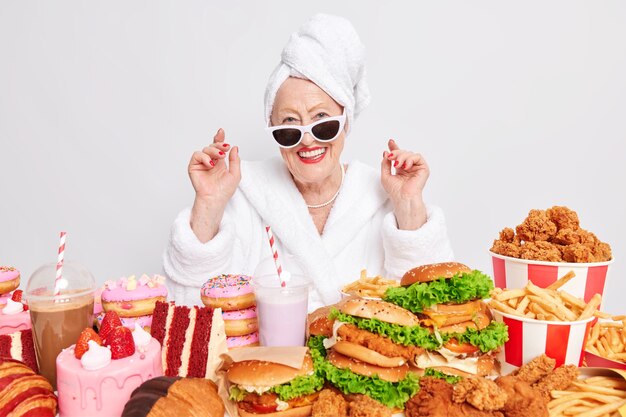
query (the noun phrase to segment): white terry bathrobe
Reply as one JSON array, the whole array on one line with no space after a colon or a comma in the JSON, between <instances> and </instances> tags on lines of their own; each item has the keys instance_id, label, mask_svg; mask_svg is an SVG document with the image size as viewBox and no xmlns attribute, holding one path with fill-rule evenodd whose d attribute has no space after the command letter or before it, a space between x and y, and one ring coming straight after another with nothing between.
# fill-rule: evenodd
<instances>
[{"instance_id":1,"label":"white terry bathrobe","mask_svg":"<svg viewBox=\"0 0 626 417\"><path fill-rule=\"evenodd\" d=\"M210 241L204 244L197 239L190 226L190 208L183 210L176 219L172 228L169 244L164 254L164 270L167 276L171 300L188 305L200 304L200 286L210 278L223 273L241 273L251 275L261 260L272 255L264 226L271 225L280 253L294 256L305 274L312 280L313 287L309 301L309 310L336 302L340 299L340 288L359 277L360 270L366 268L370 276L377 274L398 279L408 270L421 264L450 261L453 257L442 210L428 205L428 220L420 229L413 231L399 230L389 201L380 181L380 172L358 161L351 162L348 166L343 186L333 206L322 234L318 233L304 201L283 161L279 157L268 160L257 162L241 161L242 179L237 190L227 206L217 235Z\"/></svg>"}]
</instances>

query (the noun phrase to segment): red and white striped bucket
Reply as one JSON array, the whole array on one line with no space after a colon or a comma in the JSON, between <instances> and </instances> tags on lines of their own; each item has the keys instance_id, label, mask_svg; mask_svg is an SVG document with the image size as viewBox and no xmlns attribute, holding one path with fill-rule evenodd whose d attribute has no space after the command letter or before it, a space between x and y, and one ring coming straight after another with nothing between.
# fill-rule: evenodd
<instances>
[{"instance_id":1,"label":"red and white striped bucket","mask_svg":"<svg viewBox=\"0 0 626 417\"><path fill-rule=\"evenodd\" d=\"M575 272L575 277L565 284L561 289L577 297L582 298L587 302L597 293L603 295L609 268L613 260L595 263L569 263L538 261L521 259L504 256L491 252L492 260L494 281L495 287L513 289L525 287L529 280L543 289L571 271Z\"/></svg>"},{"instance_id":2,"label":"red and white striped bucket","mask_svg":"<svg viewBox=\"0 0 626 417\"><path fill-rule=\"evenodd\" d=\"M610 368L615 369L626 370L626 363L612 360L599 356L588 351L585 351L585 366L589 367Z\"/></svg>"},{"instance_id":3,"label":"red and white striped bucket","mask_svg":"<svg viewBox=\"0 0 626 417\"><path fill-rule=\"evenodd\" d=\"M498 355L502 368L502 374L507 374L544 353L548 356L556 360L556 367L565 364L582 365L584 348L591 326L596 318L592 316L585 320L569 322L549 321L544 321L515 316L492 309L495 321L502 322L508 326L509 339L501 350Z\"/></svg>"}]
</instances>

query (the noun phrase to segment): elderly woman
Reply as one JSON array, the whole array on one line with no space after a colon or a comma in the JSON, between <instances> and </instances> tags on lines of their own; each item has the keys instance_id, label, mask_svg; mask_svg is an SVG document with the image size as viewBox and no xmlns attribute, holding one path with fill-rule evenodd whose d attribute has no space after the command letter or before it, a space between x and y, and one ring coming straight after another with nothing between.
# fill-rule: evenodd
<instances>
[{"instance_id":1,"label":"elderly woman","mask_svg":"<svg viewBox=\"0 0 626 417\"><path fill-rule=\"evenodd\" d=\"M442 211L423 202L423 190L429 175L428 165L421 155L403 149L392 139L382 153L380 172L356 161L341 163L341 154L353 121L369 102L369 92L365 80L364 49L352 25L346 19L325 15L316 15L291 36L282 53L282 60L270 78L266 91L265 110L269 143L273 142L282 157L260 162L240 161L238 145L226 143L224 130L219 129L211 145L193 154L187 170L196 194L193 207L181 212L173 225L169 245L164 256L164 269L169 278L170 293L178 303L199 304L200 286L210 277L223 273L253 273L258 263L271 254L265 227L271 226L281 254L292 256L313 283L309 305L311 309L338 301L340 287L356 278L363 267L373 274L396 278L416 265L450 260L453 256Z\"/></svg>"}]
</instances>

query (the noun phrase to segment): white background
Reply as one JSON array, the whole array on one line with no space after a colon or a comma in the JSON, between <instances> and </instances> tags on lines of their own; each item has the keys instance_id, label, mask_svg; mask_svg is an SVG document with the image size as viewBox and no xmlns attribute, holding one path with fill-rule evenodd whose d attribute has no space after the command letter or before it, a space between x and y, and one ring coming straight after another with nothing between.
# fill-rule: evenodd
<instances>
[{"instance_id":1,"label":"white background","mask_svg":"<svg viewBox=\"0 0 626 417\"><path fill-rule=\"evenodd\" d=\"M442 207L447 215L449 231L458 259L491 274L488 249L501 228L519 224L530 209L564 204L578 211L582 225L612 245L616 261L609 276L608 311L626 313L621 294L626 288L626 223L624 212L626 113L626 3L619 1L464 1L412 2L318 1L313 2L201 1L54 1L0 0L0 263L18 266L26 279L40 263L55 261L59 230L68 230L67 257L86 264L100 281L134 273L161 272L161 257L174 216L194 199L185 168L192 152L208 144L218 127L225 127L228 143L239 145L243 159L263 159L277 154L277 147L262 134L264 86L290 33L317 11L338 14L351 19L367 48L369 79L374 102L356 123L344 153L344 160L359 159L377 167L387 139L394 138L401 146L424 153L433 171L427 189L427 200Z\"/></svg>"}]
</instances>

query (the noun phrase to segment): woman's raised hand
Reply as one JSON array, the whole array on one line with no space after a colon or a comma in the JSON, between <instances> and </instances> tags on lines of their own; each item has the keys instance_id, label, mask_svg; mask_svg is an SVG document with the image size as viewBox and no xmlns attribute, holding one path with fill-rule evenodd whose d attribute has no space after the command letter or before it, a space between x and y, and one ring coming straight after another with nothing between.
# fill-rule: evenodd
<instances>
[{"instance_id":1,"label":"woman's raised hand","mask_svg":"<svg viewBox=\"0 0 626 417\"><path fill-rule=\"evenodd\" d=\"M424 158L419 154L400 149L392 138L388 143L389 151L384 151L381 166L381 182L392 203L399 228L403 230L415 230L422 226L427 220L427 211L423 199L422 193L429 175L429 168ZM392 165L396 170L395 174L392 173Z\"/></svg>"},{"instance_id":2,"label":"woman's raised hand","mask_svg":"<svg viewBox=\"0 0 626 417\"><path fill-rule=\"evenodd\" d=\"M202 243L206 243L217 234L226 205L235 192L241 179L240 166L240 160L237 147L232 147L224 142L225 136L224 130L220 128L214 137L213 143L202 150L193 153L188 168L189 175L196 194L190 217L190 225L196 236ZM228 157L228 166L225 162Z\"/></svg>"},{"instance_id":3,"label":"woman's raised hand","mask_svg":"<svg viewBox=\"0 0 626 417\"><path fill-rule=\"evenodd\" d=\"M240 168L240 159L238 153L238 147L231 148L230 144L224 143L225 135L224 130L220 128L214 137L213 143L199 151L194 152L189 164L188 169L189 176L196 193L196 198L213 200L216 202L222 202L225 206L234 193L241 179ZM229 165L226 164L226 157L229 161Z\"/></svg>"}]
</instances>

